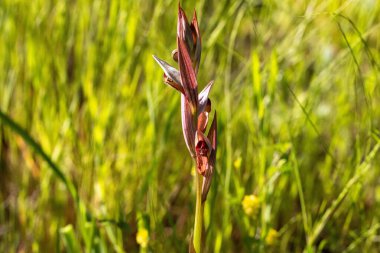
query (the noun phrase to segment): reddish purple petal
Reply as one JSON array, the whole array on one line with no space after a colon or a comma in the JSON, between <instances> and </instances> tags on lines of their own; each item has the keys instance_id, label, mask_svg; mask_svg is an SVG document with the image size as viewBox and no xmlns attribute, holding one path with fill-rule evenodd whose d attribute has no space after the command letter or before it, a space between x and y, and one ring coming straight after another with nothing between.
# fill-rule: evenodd
<instances>
[{"instance_id":1,"label":"reddish purple petal","mask_svg":"<svg viewBox=\"0 0 380 253\"><path fill-rule=\"evenodd\" d=\"M196 36L199 41L201 40L199 29L197 18L196 12L194 9L194 12L192 22L190 25L190 26L195 33ZM196 42L198 41L193 41Z\"/></svg>"},{"instance_id":2,"label":"reddish purple petal","mask_svg":"<svg viewBox=\"0 0 380 253\"><path fill-rule=\"evenodd\" d=\"M206 201L209 190L211 185L213 173L214 173L216 158L217 137L217 116L216 111L214 117L214 118L208 134L208 138L211 142L212 149L209 157L208 164L208 169L206 170L205 177L202 187L202 202Z\"/></svg>"},{"instance_id":3,"label":"reddish purple petal","mask_svg":"<svg viewBox=\"0 0 380 253\"><path fill-rule=\"evenodd\" d=\"M216 151L217 147L217 113L215 112L213 120L210 128L208 134L207 138L211 141L211 143L212 149Z\"/></svg>"},{"instance_id":4,"label":"reddish purple petal","mask_svg":"<svg viewBox=\"0 0 380 253\"><path fill-rule=\"evenodd\" d=\"M206 144L207 152L206 154L202 153L201 155L205 155L209 156L212 149L212 144L210 140L206 137L204 133L200 131L196 131L196 139L195 137L196 148L202 143Z\"/></svg>"},{"instance_id":5,"label":"reddish purple petal","mask_svg":"<svg viewBox=\"0 0 380 253\"><path fill-rule=\"evenodd\" d=\"M204 176L205 176L209 168L209 158L211 151L211 144L207 137L201 132L197 130L196 137L196 144L195 148L196 154L196 161L198 173Z\"/></svg>"},{"instance_id":6,"label":"reddish purple petal","mask_svg":"<svg viewBox=\"0 0 380 253\"><path fill-rule=\"evenodd\" d=\"M201 38L200 34L199 29L197 18L195 10L194 9L194 13L192 22L190 26L193 31L193 40L195 36L195 40L194 42L195 46L194 59L193 66L197 75L198 71L198 70L201 57Z\"/></svg>"},{"instance_id":7,"label":"reddish purple petal","mask_svg":"<svg viewBox=\"0 0 380 253\"><path fill-rule=\"evenodd\" d=\"M208 193L211 186L212 179L214 171L214 166L209 163L208 165L208 169L207 169L205 174L204 176L205 178L203 182L202 189L202 202L205 202L207 198Z\"/></svg>"},{"instance_id":8,"label":"reddish purple petal","mask_svg":"<svg viewBox=\"0 0 380 253\"><path fill-rule=\"evenodd\" d=\"M198 104L198 100L197 87L198 86L194 70L192 67L192 63L188 52L186 46L185 46L183 41L178 38L177 37L178 49L178 58L181 80L184 90L186 97L190 102L193 112L192 110L193 115L197 109Z\"/></svg>"},{"instance_id":9,"label":"reddish purple petal","mask_svg":"<svg viewBox=\"0 0 380 253\"><path fill-rule=\"evenodd\" d=\"M186 46L191 53L194 49L194 44L193 39L192 30L189 23L185 13L179 4L178 17L177 30L177 34L180 39L185 42Z\"/></svg>"},{"instance_id":10,"label":"reddish purple petal","mask_svg":"<svg viewBox=\"0 0 380 253\"><path fill-rule=\"evenodd\" d=\"M186 144L190 153L192 157L195 157L195 132L196 132L190 106L187 100L183 94L181 94L181 107L182 127L183 133Z\"/></svg>"},{"instance_id":11,"label":"reddish purple petal","mask_svg":"<svg viewBox=\"0 0 380 253\"><path fill-rule=\"evenodd\" d=\"M198 122L197 131L203 132L204 133L207 127L208 121L208 114L210 113L206 112L202 112L198 117Z\"/></svg>"}]
</instances>

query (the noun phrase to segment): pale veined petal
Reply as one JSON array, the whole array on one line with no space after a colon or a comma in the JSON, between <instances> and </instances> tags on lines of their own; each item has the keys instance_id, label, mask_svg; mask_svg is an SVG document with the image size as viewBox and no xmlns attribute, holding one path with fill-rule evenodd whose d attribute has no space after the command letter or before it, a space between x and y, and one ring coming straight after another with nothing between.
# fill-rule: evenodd
<instances>
[{"instance_id":1,"label":"pale veined petal","mask_svg":"<svg viewBox=\"0 0 380 253\"><path fill-rule=\"evenodd\" d=\"M205 87L199 94L198 97L199 105L198 110L198 114L202 113L205 109L207 105L208 100L208 96L211 89L214 83L213 79L212 81L209 82Z\"/></svg>"},{"instance_id":2,"label":"pale veined petal","mask_svg":"<svg viewBox=\"0 0 380 253\"><path fill-rule=\"evenodd\" d=\"M184 93L184 90L181 84L181 79L179 71L173 67L163 60L162 60L154 55L153 56L153 57L163 70L166 76L166 77L170 78L173 82L172 82L169 80L165 80L165 83L169 84L169 85L178 90L182 93Z\"/></svg>"}]
</instances>

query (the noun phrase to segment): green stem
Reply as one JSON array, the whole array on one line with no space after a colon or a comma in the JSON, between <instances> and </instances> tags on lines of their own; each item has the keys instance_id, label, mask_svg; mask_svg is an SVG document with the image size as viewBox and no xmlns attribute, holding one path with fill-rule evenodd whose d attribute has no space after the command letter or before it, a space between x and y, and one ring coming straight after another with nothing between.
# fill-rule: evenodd
<instances>
[{"instance_id":1,"label":"green stem","mask_svg":"<svg viewBox=\"0 0 380 253\"><path fill-rule=\"evenodd\" d=\"M201 253L202 230L203 216L203 206L201 196L202 192L202 188L203 178L197 171L196 173L196 209L195 213L194 234L193 241L195 252L197 253Z\"/></svg>"}]
</instances>

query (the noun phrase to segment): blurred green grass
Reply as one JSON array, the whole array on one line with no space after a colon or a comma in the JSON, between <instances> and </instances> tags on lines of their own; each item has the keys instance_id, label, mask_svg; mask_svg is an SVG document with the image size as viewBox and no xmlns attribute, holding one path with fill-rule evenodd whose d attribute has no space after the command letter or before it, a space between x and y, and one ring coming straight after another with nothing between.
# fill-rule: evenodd
<instances>
[{"instance_id":1,"label":"blurred green grass","mask_svg":"<svg viewBox=\"0 0 380 253\"><path fill-rule=\"evenodd\" d=\"M163 84L161 68L153 62L152 53L170 61L170 53L175 47L177 1L105 1L93 0L45 1L1 0L0 8L0 110L28 132L77 189L80 202L76 202L51 168L30 143L4 120L0 121L0 252L145 252L136 242L137 231L147 230L149 235L149 252L186 252L195 208L192 166L180 129L180 101L177 93ZM380 174L377 150L379 146L380 4L377 0L329 1L314 0L310 1L201 1L194 4L189 1L182 3L189 17L195 7L200 21L203 49L199 80L202 88L210 79L216 79L211 97L219 118L217 170L205 209L205 252L378 252L380 236ZM245 214L242 204L243 197L253 194L261 200L254 215ZM268 234L274 229L278 234L268 241Z\"/></svg>"}]
</instances>

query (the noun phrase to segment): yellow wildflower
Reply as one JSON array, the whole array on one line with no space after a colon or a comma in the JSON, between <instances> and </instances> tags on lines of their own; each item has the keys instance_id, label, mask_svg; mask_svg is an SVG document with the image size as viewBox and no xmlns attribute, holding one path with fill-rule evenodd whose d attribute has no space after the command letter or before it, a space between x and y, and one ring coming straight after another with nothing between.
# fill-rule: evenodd
<instances>
[{"instance_id":1,"label":"yellow wildflower","mask_svg":"<svg viewBox=\"0 0 380 253\"><path fill-rule=\"evenodd\" d=\"M246 195L243 200L242 203L243 208L244 212L248 215L256 215L258 211L260 202L257 196L253 195Z\"/></svg>"},{"instance_id":2,"label":"yellow wildflower","mask_svg":"<svg viewBox=\"0 0 380 253\"><path fill-rule=\"evenodd\" d=\"M233 166L234 164L235 169L237 169L237 170L241 168L242 162L242 157L239 156L236 160L235 159Z\"/></svg>"},{"instance_id":3,"label":"yellow wildflower","mask_svg":"<svg viewBox=\"0 0 380 253\"><path fill-rule=\"evenodd\" d=\"M275 229L271 228L268 232L266 238L265 237L265 241L268 245L272 245L275 244L276 241L278 237L278 233Z\"/></svg>"},{"instance_id":4,"label":"yellow wildflower","mask_svg":"<svg viewBox=\"0 0 380 253\"><path fill-rule=\"evenodd\" d=\"M149 233L147 229L143 228L142 228L140 229L139 229L137 234L136 236L136 240L139 245L143 248L146 248L148 244L149 240Z\"/></svg>"}]
</instances>

